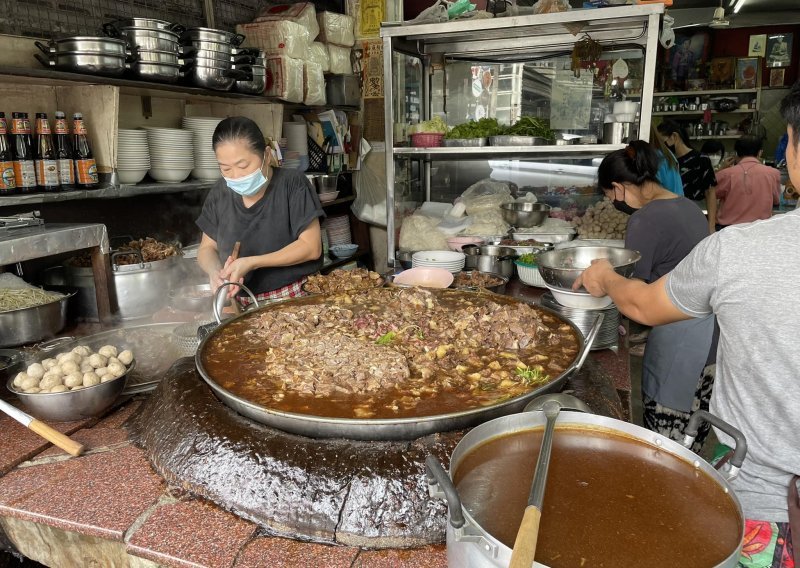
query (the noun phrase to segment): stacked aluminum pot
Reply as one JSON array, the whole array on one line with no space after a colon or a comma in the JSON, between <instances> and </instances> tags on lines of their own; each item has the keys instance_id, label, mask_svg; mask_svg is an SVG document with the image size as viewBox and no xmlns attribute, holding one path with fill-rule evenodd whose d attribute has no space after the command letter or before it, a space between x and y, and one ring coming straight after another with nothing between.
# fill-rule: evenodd
<instances>
[{"instance_id":1,"label":"stacked aluminum pot","mask_svg":"<svg viewBox=\"0 0 800 568\"><path fill-rule=\"evenodd\" d=\"M180 25L160 20L141 18L133 18L104 24L103 30L108 36L124 38L135 51L135 60L131 65L132 73L140 79L151 81L173 83L181 77L182 65L180 58L180 34L184 28Z\"/></svg>"},{"instance_id":2,"label":"stacked aluminum pot","mask_svg":"<svg viewBox=\"0 0 800 568\"><path fill-rule=\"evenodd\" d=\"M46 44L36 41L35 45L45 54L46 58L39 54L35 54L36 58L45 66L64 71L112 76L122 76L131 60L131 54L125 40L105 37L83 36L77 36L53 40Z\"/></svg>"},{"instance_id":3,"label":"stacked aluminum pot","mask_svg":"<svg viewBox=\"0 0 800 568\"><path fill-rule=\"evenodd\" d=\"M254 62L253 54L243 53L238 49L244 39L243 35L207 28L192 28L183 32L180 39L183 46L183 53L187 66L186 77L188 82L194 86L216 90L226 91L231 89L237 80L244 81L251 79L251 66Z\"/></svg>"},{"instance_id":4,"label":"stacked aluminum pot","mask_svg":"<svg viewBox=\"0 0 800 568\"><path fill-rule=\"evenodd\" d=\"M254 62L251 66L251 78L248 80L237 80L235 86L235 90L242 93L257 95L263 95L266 88L266 72L265 55L263 51L257 49L252 51L251 55L255 58ZM241 55L248 50L239 50Z\"/></svg>"}]
</instances>

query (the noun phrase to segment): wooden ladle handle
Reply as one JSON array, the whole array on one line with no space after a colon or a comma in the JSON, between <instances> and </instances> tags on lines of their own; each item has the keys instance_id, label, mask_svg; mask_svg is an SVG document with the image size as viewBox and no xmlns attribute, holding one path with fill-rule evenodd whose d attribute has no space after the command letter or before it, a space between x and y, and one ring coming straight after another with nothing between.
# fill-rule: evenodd
<instances>
[{"instance_id":1,"label":"wooden ladle handle","mask_svg":"<svg viewBox=\"0 0 800 568\"><path fill-rule=\"evenodd\" d=\"M58 447L70 454L74 456L80 456L84 449L84 446L46 424L34 418L28 426L28 428Z\"/></svg>"},{"instance_id":2,"label":"wooden ladle handle","mask_svg":"<svg viewBox=\"0 0 800 568\"><path fill-rule=\"evenodd\" d=\"M531 505L525 508L523 519L519 528L510 559L509 568L531 568L534 562L538 538L540 519L541 521L541 511L535 506Z\"/></svg>"}]
</instances>

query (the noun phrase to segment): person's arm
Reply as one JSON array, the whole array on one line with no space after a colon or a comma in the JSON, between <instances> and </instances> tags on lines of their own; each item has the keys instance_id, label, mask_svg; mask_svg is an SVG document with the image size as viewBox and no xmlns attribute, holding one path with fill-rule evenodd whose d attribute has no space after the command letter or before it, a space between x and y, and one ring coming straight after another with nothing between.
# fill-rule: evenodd
<instances>
[{"instance_id":1,"label":"person's arm","mask_svg":"<svg viewBox=\"0 0 800 568\"><path fill-rule=\"evenodd\" d=\"M716 187L712 185L706 192L706 197L708 216L708 220L709 234L713 234L716 229L716 224L718 204L716 193Z\"/></svg>"},{"instance_id":2,"label":"person's arm","mask_svg":"<svg viewBox=\"0 0 800 568\"><path fill-rule=\"evenodd\" d=\"M616 273L607 259L600 259L592 262L591 266L585 270L572 287L576 290L583 286L594 296L609 295L620 312L630 319L649 326L661 325L692 318L674 306L665 290L666 275L650 285L635 279L628 279Z\"/></svg>"},{"instance_id":3,"label":"person's arm","mask_svg":"<svg viewBox=\"0 0 800 568\"><path fill-rule=\"evenodd\" d=\"M777 169L774 173L774 178L775 182L773 185L773 205L780 205L781 190L780 189L780 175Z\"/></svg>"},{"instance_id":4,"label":"person's arm","mask_svg":"<svg viewBox=\"0 0 800 568\"><path fill-rule=\"evenodd\" d=\"M199 266L208 276L212 291L216 291L223 281L220 274L222 267L219 258L217 242L203 232L197 255L197 261Z\"/></svg>"},{"instance_id":5,"label":"person's arm","mask_svg":"<svg viewBox=\"0 0 800 568\"><path fill-rule=\"evenodd\" d=\"M229 263L221 270L221 276L228 280L236 282L243 278L247 273L260 268L291 266L318 259L322 253L321 244L321 236L319 220L315 217L306 229L301 232L297 240L277 251L257 256L242 257Z\"/></svg>"}]
</instances>

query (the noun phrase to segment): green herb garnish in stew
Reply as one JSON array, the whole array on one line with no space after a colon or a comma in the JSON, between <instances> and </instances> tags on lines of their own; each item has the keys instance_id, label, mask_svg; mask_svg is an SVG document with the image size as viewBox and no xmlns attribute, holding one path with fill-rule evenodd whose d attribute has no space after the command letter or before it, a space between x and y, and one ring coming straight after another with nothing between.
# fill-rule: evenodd
<instances>
[{"instance_id":1,"label":"green herb garnish in stew","mask_svg":"<svg viewBox=\"0 0 800 568\"><path fill-rule=\"evenodd\" d=\"M549 375L544 374L540 368L524 366L516 368L516 374L521 378L523 383L528 386L531 386L545 382L549 379Z\"/></svg>"}]
</instances>

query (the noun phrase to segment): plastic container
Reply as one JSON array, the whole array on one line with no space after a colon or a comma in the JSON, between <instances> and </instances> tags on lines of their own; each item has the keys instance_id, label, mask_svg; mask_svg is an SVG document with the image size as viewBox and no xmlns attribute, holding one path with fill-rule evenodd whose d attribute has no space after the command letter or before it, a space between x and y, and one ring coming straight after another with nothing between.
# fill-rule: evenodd
<instances>
[{"instance_id":1,"label":"plastic container","mask_svg":"<svg viewBox=\"0 0 800 568\"><path fill-rule=\"evenodd\" d=\"M411 142L413 147L441 147L444 136L444 134L438 133L416 133L411 135Z\"/></svg>"}]
</instances>

